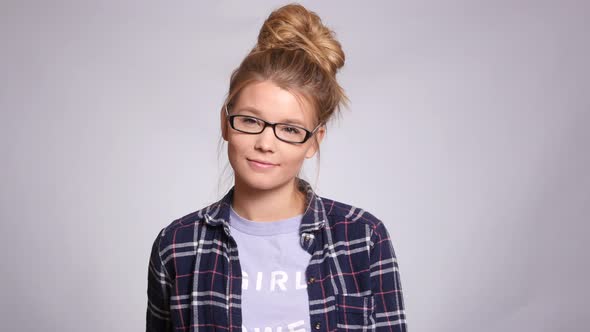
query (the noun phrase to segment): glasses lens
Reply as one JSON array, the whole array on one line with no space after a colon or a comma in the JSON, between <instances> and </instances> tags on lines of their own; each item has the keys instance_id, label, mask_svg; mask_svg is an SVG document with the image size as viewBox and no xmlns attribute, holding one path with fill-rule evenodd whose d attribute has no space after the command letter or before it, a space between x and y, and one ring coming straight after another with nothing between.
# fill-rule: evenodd
<instances>
[{"instance_id":1,"label":"glasses lens","mask_svg":"<svg viewBox=\"0 0 590 332\"><path fill-rule=\"evenodd\" d=\"M235 129L246 132L253 133L257 133L261 131L264 126L263 122L255 118L246 116L235 116L233 123Z\"/></svg>"},{"instance_id":2,"label":"glasses lens","mask_svg":"<svg viewBox=\"0 0 590 332\"><path fill-rule=\"evenodd\" d=\"M284 124L278 124L276 127L276 133L278 137L284 140L296 143L302 142L305 138L306 134L305 130L301 128L296 126L292 126Z\"/></svg>"}]
</instances>

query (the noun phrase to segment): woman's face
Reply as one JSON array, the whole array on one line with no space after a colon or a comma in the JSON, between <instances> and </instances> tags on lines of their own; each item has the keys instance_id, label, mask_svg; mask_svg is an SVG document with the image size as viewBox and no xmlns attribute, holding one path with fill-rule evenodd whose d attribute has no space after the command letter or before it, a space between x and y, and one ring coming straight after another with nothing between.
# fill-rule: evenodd
<instances>
[{"instance_id":1,"label":"woman's face","mask_svg":"<svg viewBox=\"0 0 590 332\"><path fill-rule=\"evenodd\" d=\"M292 144L280 140L275 136L271 127L267 127L261 134L248 134L234 130L230 125L225 115L225 110L222 110L221 119L222 133L223 137L228 143L228 155L230 163L234 171L236 182L255 190L266 190L275 189L289 184L299 172L305 159L313 157L317 150L313 136L302 144ZM236 101L230 110L230 115L239 114L253 116L270 122L293 123L312 131L316 127L314 110L304 98L297 99L291 92L282 89L270 81L264 81L250 84L242 89ZM319 145L325 134L325 127L321 126L315 133ZM260 165L256 161L272 164L270 166Z\"/></svg>"}]
</instances>

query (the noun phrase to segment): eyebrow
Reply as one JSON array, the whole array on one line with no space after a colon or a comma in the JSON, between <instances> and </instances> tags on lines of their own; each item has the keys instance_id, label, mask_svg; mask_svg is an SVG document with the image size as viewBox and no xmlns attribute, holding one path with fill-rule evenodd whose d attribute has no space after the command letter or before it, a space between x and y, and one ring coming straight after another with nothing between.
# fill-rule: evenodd
<instances>
[{"instance_id":1,"label":"eyebrow","mask_svg":"<svg viewBox=\"0 0 590 332\"><path fill-rule=\"evenodd\" d=\"M244 106L236 110L238 112L245 111L250 112L254 114L259 117L260 115L261 117L261 112L257 109L253 107L248 106ZM279 121L279 123L283 123L296 124L303 127L306 127L304 123L301 120L297 119L284 119L281 121Z\"/></svg>"}]
</instances>

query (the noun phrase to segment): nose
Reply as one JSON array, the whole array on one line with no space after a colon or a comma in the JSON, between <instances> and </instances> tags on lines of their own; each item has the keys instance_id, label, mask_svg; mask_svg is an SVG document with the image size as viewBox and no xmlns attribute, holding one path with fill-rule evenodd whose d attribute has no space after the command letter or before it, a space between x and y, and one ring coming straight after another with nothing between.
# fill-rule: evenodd
<instances>
[{"instance_id":1,"label":"nose","mask_svg":"<svg viewBox=\"0 0 590 332\"><path fill-rule=\"evenodd\" d=\"M257 135L256 144L256 148L267 151L269 150L273 150L277 138L276 138L272 127L268 126L261 132L261 133Z\"/></svg>"}]
</instances>

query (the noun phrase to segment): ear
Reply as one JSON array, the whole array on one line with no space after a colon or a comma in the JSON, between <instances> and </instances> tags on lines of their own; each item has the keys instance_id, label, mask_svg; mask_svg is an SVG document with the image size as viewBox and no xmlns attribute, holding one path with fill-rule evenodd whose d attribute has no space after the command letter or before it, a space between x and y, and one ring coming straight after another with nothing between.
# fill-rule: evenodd
<instances>
[{"instance_id":1,"label":"ear","mask_svg":"<svg viewBox=\"0 0 590 332\"><path fill-rule=\"evenodd\" d=\"M226 142L228 139L228 132L227 134L228 128L228 122L227 117L225 111L225 110L222 106L220 114L220 121L222 137Z\"/></svg>"},{"instance_id":2,"label":"ear","mask_svg":"<svg viewBox=\"0 0 590 332\"><path fill-rule=\"evenodd\" d=\"M312 143L305 155L306 159L312 158L319 149L319 146L323 140L324 137L326 133L326 130L325 125L322 125L316 132L314 136L316 137L314 139L313 137L309 140L313 142Z\"/></svg>"}]
</instances>

